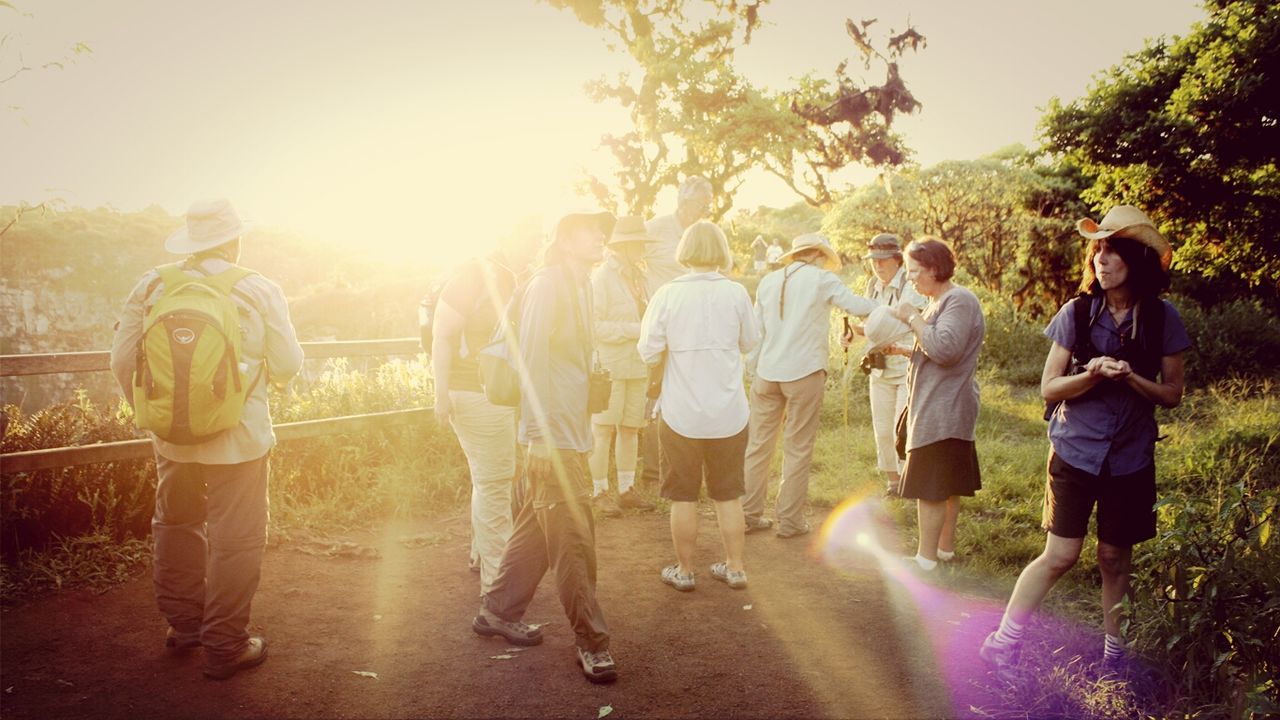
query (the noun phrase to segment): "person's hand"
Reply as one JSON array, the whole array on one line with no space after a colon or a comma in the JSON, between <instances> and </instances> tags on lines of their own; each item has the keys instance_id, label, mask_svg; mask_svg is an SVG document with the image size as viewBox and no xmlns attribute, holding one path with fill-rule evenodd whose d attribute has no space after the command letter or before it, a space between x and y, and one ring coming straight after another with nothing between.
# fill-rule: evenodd
<instances>
[{"instance_id":1,"label":"person's hand","mask_svg":"<svg viewBox=\"0 0 1280 720\"><path fill-rule=\"evenodd\" d=\"M436 422L442 427L448 427L453 413L452 403L448 393L440 394L435 398L434 411Z\"/></svg>"},{"instance_id":2,"label":"person's hand","mask_svg":"<svg viewBox=\"0 0 1280 720\"><path fill-rule=\"evenodd\" d=\"M1097 356L1088 361L1084 368L1085 374L1091 377L1105 377L1104 368L1106 364L1114 360L1107 356Z\"/></svg>"},{"instance_id":3,"label":"person's hand","mask_svg":"<svg viewBox=\"0 0 1280 720\"><path fill-rule=\"evenodd\" d=\"M842 332L840 339L841 346L846 349L853 345L855 338L855 333L851 330L848 332Z\"/></svg>"},{"instance_id":4,"label":"person's hand","mask_svg":"<svg viewBox=\"0 0 1280 720\"><path fill-rule=\"evenodd\" d=\"M1132 369L1128 361L1110 359L1108 362L1104 363L1101 371L1104 377L1114 380L1120 381L1125 379L1132 373Z\"/></svg>"},{"instance_id":5,"label":"person's hand","mask_svg":"<svg viewBox=\"0 0 1280 720\"><path fill-rule=\"evenodd\" d=\"M919 312L915 306L907 302L901 302L891 307L890 311L892 315L901 321L910 325L914 317L919 317Z\"/></svg>"}]
</instances>

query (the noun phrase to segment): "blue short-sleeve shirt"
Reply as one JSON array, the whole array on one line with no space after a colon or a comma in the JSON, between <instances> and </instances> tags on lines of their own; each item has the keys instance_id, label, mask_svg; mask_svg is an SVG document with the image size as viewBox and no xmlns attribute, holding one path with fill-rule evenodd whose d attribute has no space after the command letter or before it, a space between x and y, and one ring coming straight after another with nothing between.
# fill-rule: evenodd
<instances>
[{"instance_id":1,"label":"blue short-sleeve shirt","mask_svg":"<svg viewBox=\"0 0 1280 720\"><path fill-rule=\"evenodd\" d=\"M1112 475L1125 475L1143 469L1154 461L1154 447L1158 433L1153 404L1120 381L1104 380L1088 393L1060 403L1050 417L1048 435L1054 452L1070 465L1098 476L1106 467ZM1132 330L1133 312L1118 326L1099 298L1090 302L1090 339L1101 354L1114 356L1121 348L1121 337ZM1166 356L1182 352L1191 347L1191 342L1178 312L1169 302L1161 301L1165 311L1162 354ZM1075 323L1069 302L1062 307L1045 330L1045 335L1059 345L1071 350L1075 343Z\"/></svg>"}]
</instances>

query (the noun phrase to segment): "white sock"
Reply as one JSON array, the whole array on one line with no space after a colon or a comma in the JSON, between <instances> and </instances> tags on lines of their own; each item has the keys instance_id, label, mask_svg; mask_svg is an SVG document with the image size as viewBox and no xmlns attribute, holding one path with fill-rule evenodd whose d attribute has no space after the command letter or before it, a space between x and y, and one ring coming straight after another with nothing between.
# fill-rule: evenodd
<instances>
[{"instance_id":1,"label":"white sock","mask_svg":"<svg viewBox=\"0 0 1280 720\"><path fill-rule=\"evenodd\" d=\"M955 557L955 552L951 551L937 550L937 556L939 561L947 562L952 561Z\"/></svg>"},{"instance_id":2,"label":"white sock","mask_svg":"<svg viewBox=\"0 0 1280 720\"><path fill-rule=\"evenodd\" d=\"M1108 659L1116 659L1123 656L1125 649L1125 642L1120 638L1106 633L1104 644L1104 657Z\"/></svg>"},{"instance_id":3,"label":"white sock","mask_svg":"<svg viewBox=\"0 0 1280 720\"><path fill-rule=\"evenodd\" d=\"M938 561L928 559L919 554L914 557L915 562L919 565L920 568L926 571L931 571L935 570L938 563Z\"/></svg>"},{"instance_id":4,"label":"white sock","mask_svg":"<svg viewBox=\"0 0 1280 720\"><path fill-rule=\"evenodd\" d=\"M995 642L1005 646L1018 644L1022 639L1025 627L1010 618L1007 612L1003 617L995 637Z\"/></svg>"},{"instance_id":5,"label":"white sock","mask_svg":"<svg viewBox=\"0 0 1280 720\"><path fill-rule=\"evenodd\" d=\"M626 493L634 486L635 478L635 472L633 471L628 472L618 471L617 475L618 483L618 490L620 495Z\"/></svg>"},{"instance_id":6,"label":"white sock","mask_svg":"<svg viewBox=\"0 0 1280 720\"><path fill-rule=\"evenodd\" d=\"M597 497L608 491L608 479L607 477L593 480L593 497Z\"/></svg>"}]
</instances>

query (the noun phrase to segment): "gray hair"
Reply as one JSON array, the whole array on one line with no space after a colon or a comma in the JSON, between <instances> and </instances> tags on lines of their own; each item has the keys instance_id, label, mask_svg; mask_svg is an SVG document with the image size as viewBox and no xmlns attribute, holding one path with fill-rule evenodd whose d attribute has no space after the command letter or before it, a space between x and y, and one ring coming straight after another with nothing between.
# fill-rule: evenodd
<instances>
[{"instance_id":1,"label":"gray hair","mask_svg":"<svg viewBox=\"0 0 1280 720\"><path fill-rule=\"evenodd\" d=\"M693 175L686 178L678 188L677 201L681 203L696 197L701 194L705 194L709 196L713 194L713 189L709 180L702 176L698 175Z\"/></svg>"}]
</instances>

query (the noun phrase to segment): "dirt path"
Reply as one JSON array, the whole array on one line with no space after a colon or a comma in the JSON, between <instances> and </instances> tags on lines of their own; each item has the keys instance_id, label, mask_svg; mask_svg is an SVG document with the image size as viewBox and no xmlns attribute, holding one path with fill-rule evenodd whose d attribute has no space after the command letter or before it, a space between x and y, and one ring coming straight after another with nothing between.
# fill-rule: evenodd
<instances>
[{"instance_id":1,"label":"dirt path","mask_svg":"<svg viewBox=\"0 0 1280 720\"><path fill-rule=\"evenodd\" d=\"M658 571L672 556L666 516L646 512L599 523L600 596L611 630L621 678L611 686L592 686L573 665L572 636L547 578L525 619L548 624L544 645L509 654L502 640L477 638L468 626L477 606L478 577L467 570L463 518L388 526L380 535L349 538L380 548L380 559L306 555L295 541L268 550L253 620L271 643L268 663L220 684L200 677L200 651L175 658L160 648L164 624L156 612L148 576L101 594L73 592L34 601L3 612L0 710L5 718L476 717L598 717L601 707L612 706L612 717L941 717L967 714L982 698L983 675L973 651L1000 612L995 605L887 573L871 552L848 553L838 564L823 561L819 539L781 541L766 533L747 536L748 590L735 592L700 571L697 591L683 595L659 583ZM716 561L719 546L713 517L702 518L698 567ZM440 541L416 548L401 539L426 533Z\"/></svg>"}]
</instances>

